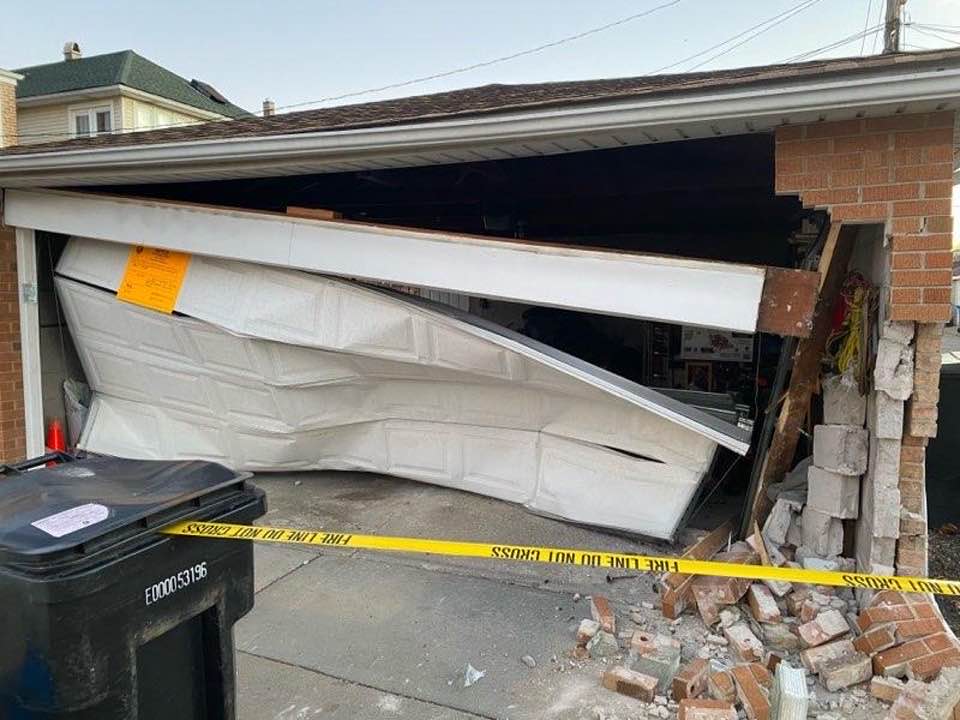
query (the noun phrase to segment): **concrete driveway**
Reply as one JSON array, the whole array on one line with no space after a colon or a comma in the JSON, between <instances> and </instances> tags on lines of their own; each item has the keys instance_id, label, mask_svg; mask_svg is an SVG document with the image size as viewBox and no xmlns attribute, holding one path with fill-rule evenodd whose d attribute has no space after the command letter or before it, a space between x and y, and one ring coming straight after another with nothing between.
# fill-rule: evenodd
<instances>
[{"instance_id":1,"label":"concrete driveway","mask_svg":"<svg viewBox=\"0 0 960 720\"><path fill-rule=\"evenodd\" d=\"M635 702L599 688L602 660L574 661L568 657L579 620L590 615L586 595L603 592L622 609L655 601L651 580L644 576L608 580L604 570L405 555L263 546L256 546L256 607L237 627L240 715L243 720L329 718L360 720L371 718L461 719L466 718L594 718L599 708L626 718L640 710ZM316 529L668 553L670 546L647 544L529 514L520 507L474 495L376 475L328 472L258 475L256 483L268 492L269 511L261 523ZM467 663L486 674L474 684L464 688L463 673ZM523 662L524 655L534 659L534 668Z\"/></svg>"}]
</instances>

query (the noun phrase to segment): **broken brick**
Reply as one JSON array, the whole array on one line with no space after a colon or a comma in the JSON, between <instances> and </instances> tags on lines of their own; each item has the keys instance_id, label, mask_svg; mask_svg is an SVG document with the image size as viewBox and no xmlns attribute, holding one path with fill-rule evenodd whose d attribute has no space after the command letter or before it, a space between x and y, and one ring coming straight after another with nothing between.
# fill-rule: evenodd
<instances>
[{"instance_id":1,"label":"broken brick","mask_svg":"<svg viewBox=\"0 0 960 720\"><path fill-rule=\"evenodd\" d=\"M907 668L906 672L909 679L929 682L935 679L943 667L960 665L960 651L956 648L950 648L918 658L913 659L907 662Z\"/></svg>"},{"instance_id":2,"label":"broken brick","mask_svg":"<svg viewBox=\"0 0 960 720\"><path fill-rule=\"evenodd\" d=\"M769 673L761 666L756 664L735 666L731 671L736 686L737 696L749 720L769 720L770 706L767 693L754 671L754 665L765 673L769 687L770 681Z\"/></svg>"},{"instance_id":3,"label":"broken brick","mask_svg":"<svg viewBox=\"0 0 960 720\"><path fill-rule=\"evenodd\" d=\"M758 623L778 623L782 619L779 607L769 588L763 584L753 583L747 591L748 606L753 617Z\"/></svg>"},{"instance_id":4,"label":"broken brick","mask_svg":"<svg viewBox=\"0 0 960 720\"><path fill-rule=\"evenodd\" d=\"M736 661L746 663L760 661L763 656L763 645L745 623L737 623L727 628L724 628L723 632L730 645L730 651Z\"/></svg>"},{"instance_id":5,"label":"broken brick","mask_svg":"<svg viewBox=\"0 0 960 720\"><path fill-rule=\"evenodd\" d=\"M913 620L900 621L895 624L895 633L896 641L900 643L915 639L934 635L943 631L943 623L937 618L932 617Z\"/></svg>"},{"instance_id":6,"label":"broken brick","mask_svg":"<svg viewBox=\"0 0 960 720\"><path fill-rule=\"evenodd\" d=\"M874 627L854 639L853 644L856 650L871 656L881 651L892 647L900 642L896 638L893 631L890 626Z\"/></svg>"},{"instance_id":7,"label":"broken brick","mask_svg":"<svg viewBox=\"0 0 960 720\"><path fill-rule=\"evenodd\" d=\"M879 676L875 676L871 679L870 688L870 694L875 698L892 704L895 702L903 690L906 685L901 681L894 678L886 678Z\"/></svg>"},{"instance_id":8,"label":"broken brick","mask_svg":"<svg viewBox=\"0 0 960 720\"><path fill-rule=\"evenodd\" d=\"M652 702L656 693L657 679L644 674L621 666L617 666L603 672L601 679L602 686L612 691L646 702Z\"/></svg>"},{"instance_id":9,"label":"broken brick","mask_svg":"<svg viewBox=\"0 0 960 720\"><path fill-rule=\"evenodd\" d=\"M875 605L860 613L857 621L861 631L865 631L875 625L884 624L896 621L914 619L914 615L909 606L905 605Z\"/></svg>"},{"instance_id":10,"label":"broken brick","mask_svg":"<svg viewBox=\"0 0 960 720\"><path fill-rule=\"evenodd\" d=\"M872 663L870 657L862 653L855 654L830 660L821 666L819 675L821 680L828 690L832 692L864 682L870 679L872 675Z\"/></svg>"},{"instance_id":11,"label":"broken brick","mask_svg":"<svg viewBox=\"0 0 960 720\"><path fill-rule=\"evenodd\" d=\"M704 658L697 658L682 668L674 677L672 683L673 696L675 700L698 697L705 692L710 671L710 664Z\"/></svg>"},{"instance_id":12,"label":"broken brick","mask_svg":"<svg viewBox=\"0 0 960 720\"><path fill-rule=\"evenodd\" d=\"M797 629L798 634L808 647L820 645L835 639L849 632L850 628L842 613L837 610L828 610L819 614L814 620L800 625Z\"/></svg>"},{"instance_id":13,"label":"broken brick","mask_svg":"<svg viewBox=\"0 0 960 720\"><path fill-rule=\"evenodd\" d=\"M590 605L591 614L594 621L598 622L603 630L608 633L615 634L615 616L611 606L607 598L601 595L591 596Z\"/></svg>"},{"instance_id":14,"label":"broken brick","mask_svg":"<svg viewBox=\"0 0 960 720\"><path fill-rule=\"evenodd\" d=\"M825 664L838 658L855 654L856 650L853 643L848 639L842 639L837 641L806 649L800 653L801 661L805 668L812 673L818 673Z\"/></svg>"},{"instance_id":15,"label":"broken brick","mask_svg":"<svg viewBox=\"0 0 960 720\"><path fill-rule=\"evenodd\" d=\"M714 625L719 618L719 611L722 606L736 604L747 591L751 583L746 579L706 576L697 576L691 587L697 606L702 618L707 625Z\"/></svg>"},{"instance_id":16,"label":"broken brick","mask_svg":"<svg viewBox=\"0 0 960 720\"><path fill-rule=\"evenodd\" d=\"M729 702L712 699L682 699L679 704L678 713L678 720L737 720L737 713L735 707Z\"/></svg>"},{"instance_id":17,"label":"broken brick","mask_svg":"<svg viewBox=\"0 0 960 720\"><path fill-rule=\"evenodd\" d=\"M585 618L581 620L576 636L576 643L580 646L585 646L596 634L600 629L600 624L593 620Z\"/></svg>"},{"instance_id":18,"label":"broken brick","mask_svg":"<svg viewBox=\"0 0 960 720\"><path fill-rule=\"evenodd\" d=\"M728 702L735 702L737 697L735 682L730 671L724 670L712 673L708 676L707 687L707 691L711 698Z\"/></svg>"},{"instance_id":19,"label":"broken brick","mask_svg":"<svg viewBox=\"0 0 960 720\"><path fill-rule=\"evenodd\" d=\"M874 673L886 677L905 677L908 661L928 655L930 651L922 640L918 639L877 653L873 659Z\"/></svg>"}]
</instances>

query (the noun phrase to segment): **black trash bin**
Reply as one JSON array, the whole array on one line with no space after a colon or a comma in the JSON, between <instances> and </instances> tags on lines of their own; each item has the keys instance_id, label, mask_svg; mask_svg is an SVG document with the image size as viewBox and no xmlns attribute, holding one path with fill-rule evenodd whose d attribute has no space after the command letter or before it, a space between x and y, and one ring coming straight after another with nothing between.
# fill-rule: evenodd
<instances>
[{"instance_id":1,"label":"black trash bin","mask_svg":"<svg viewBox=\"0 0 960 720\"><path fill-rule=\"evenodd\" d=\"M247 476L210 462L171 462L107 459L72 460L27 472L28 467L45 464L40 460L5 468L0 477L0 718L13 719L228 719L235 717L234 623L253 607L253 553L252 544L160 535L156 530L180 519L203 519L246 524L265 513L264 493L247 483Z\"/></svg>"}]
</instances>

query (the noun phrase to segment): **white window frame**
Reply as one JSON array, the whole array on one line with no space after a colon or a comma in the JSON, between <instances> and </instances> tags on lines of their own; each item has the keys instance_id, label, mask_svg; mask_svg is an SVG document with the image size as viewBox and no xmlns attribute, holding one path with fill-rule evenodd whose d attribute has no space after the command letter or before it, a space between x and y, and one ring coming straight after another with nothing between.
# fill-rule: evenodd
<instances>
[{"instance_id":1,"label":"white window frame","mask_svg":"<svg viewBox=\"0 0 960 720\"><path fill-rule=\"evenodd\" d=\"M81 137L95 137L99 134L112 134L116 129L114 120L115 116L113 104L109 104L69 108L70 136L74 138ZM110 130L102 132L97 131L96 119L98 114L105 111L109 113L110 121ZM86 116L88 119L89 133L81 135L77 132L76 125L76 117Z\"/></svg>"}]
</instances>

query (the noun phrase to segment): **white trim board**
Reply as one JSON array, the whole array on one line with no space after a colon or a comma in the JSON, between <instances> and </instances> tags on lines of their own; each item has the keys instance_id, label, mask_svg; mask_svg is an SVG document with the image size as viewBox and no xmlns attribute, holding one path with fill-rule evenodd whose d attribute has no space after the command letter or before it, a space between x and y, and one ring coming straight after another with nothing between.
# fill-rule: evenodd
<instances>
[{"instance_id":1,"label":"white trim board","mask_svg":"<svg viewBox=\"0 0 960 720\"><path fill-rule=\"evenodd\" d=\"M11 225L134 245L139 244L209 256L354 278L409 284L484 297L622 316L749 332L755 332L765 272L763 267L669 257L581 249L336 221L309 220L268 213L50 191L7 190L5 200L6 222Z\"/></svg>"},{"instance_id":2,"label":"white trim board","mask_svg":"<svg viewBox=\"0 0 960 720\"><path fill-rule=\"evenodd\" d=\"M17 263L23 393L27 457L36 457L44 453L45 442L44 437L41 360L39 337L39 315L37 285L37 261L35 231L18 227L15 232Z\"/></svg>"}]
</instances>

